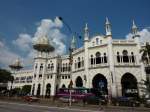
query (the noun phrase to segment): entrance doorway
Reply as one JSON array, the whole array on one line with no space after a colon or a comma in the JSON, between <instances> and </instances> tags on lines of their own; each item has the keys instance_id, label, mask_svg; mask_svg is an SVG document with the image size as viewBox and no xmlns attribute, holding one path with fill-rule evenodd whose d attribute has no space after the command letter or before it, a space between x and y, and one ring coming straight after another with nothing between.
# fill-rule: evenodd
<instances>
[{"instance_id":1,"label":"entrance doorway","mask_svg":"<svg viewBox=\"0 0 150 112\"><path fill-rule=\"evenodd\" d=\"M138 97L137 81L137 80L132 74L128 73L127 73L123 75L121 80L122 90L122 96L129 97Z\"/></svg>"},{"instance_id":2,"label":"entrance doorway","mask_svg":"<svg viewBox=\"0 0 150 112\"><path fill-rule=\"evenodd\" d=\"M92 91L96 96L101 97L108 94L107 84L107 80L104 75L100 74L98 74L93 78L92 83L93 87Z\"/></svg>"}]
</instances>

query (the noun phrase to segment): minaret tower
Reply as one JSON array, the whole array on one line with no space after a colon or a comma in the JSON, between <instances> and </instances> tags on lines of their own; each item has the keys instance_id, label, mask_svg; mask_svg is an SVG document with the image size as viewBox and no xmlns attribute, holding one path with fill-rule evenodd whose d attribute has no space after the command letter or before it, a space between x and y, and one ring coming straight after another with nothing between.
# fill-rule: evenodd
<instances>
[{"instance_id":1,"label":"minaret tower","mask_svg":"<svg viewBox=\"0 0 150 112\"><path fill-rule=\"evenodd\" d=\"M91 88L90 85L91 87L90 83L89 72L89 54L87 53L89 53L88 49L89 41L89 30L87 22L85 25L84 32L84 51L85 49L84 54L84 58L85 62L84 60L85 70L85 76L84 76L86 80L84 80L84 84L86 86L84 87Z\"/></svg>"},{"instance_id":2,"label":"minaret tower","mask_svg":"<svg viewBox=\"0 0 150 112\"><path fill-rule=\"evenodd\" d=\"M138 28L135 23L133 19L132 25L132 29L130 30L132 30L133 38L139 37L138 32Z\"/></svg>"},{"instance_id":3,"label":"minaret tower","mask_svg":"<svg viewBox=\"0 0 150 112\"><path fill-rule=\"evenodd\" d=\"M33 43L33 47L37 52L37 54L34 59L34 73L33 73L34 75L32 88L31 93L33 95L39 96L43 96L45 91L44 89L45 83L44 79L46 78L46 74L47 62L48 54L53 51L54 51L54 47L50 45L49 40L47 36L43 36L43 37L36 38L38 39L34 42L36 43Z\"/></svg>"},{"instance_id":4,"label":"minaret tower","mask_svg":"<svg viewBox=\"0 0 150 112\"><path fill-rule=\"evenodd\" d=\"M84 41L88 41L89 39L89 33L88 24L86 22L84 30Z\"/></svg>"},{"instance_id":5,"label":"minaret tower","mask_svg":"<svg viewBox=\"0 0 150 112\"><path fill-rule=\"evenodd\" d=\"M74 51L76 48L76 39L74 35L73 35L71 43L71 47L70 45L72 51Z\"/></svg>"},{"instance_id":6,"label":"minaret tower","mask_svg":"<svg viewBox=\"0 0 150 112\"><path fill-rule=\"evenodd\" d=\"M111 30L111 25L107 17L106 16L105 28L106 32L106 36L112 35Z\"/></svg>"}]
</instances>

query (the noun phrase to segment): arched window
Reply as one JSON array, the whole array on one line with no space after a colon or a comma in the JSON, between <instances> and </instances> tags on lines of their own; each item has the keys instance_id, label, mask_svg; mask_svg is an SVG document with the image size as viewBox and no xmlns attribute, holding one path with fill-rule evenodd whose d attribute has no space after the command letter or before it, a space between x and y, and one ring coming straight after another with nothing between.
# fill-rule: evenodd
<instances>
[{"instance_id":1,"label":"arched window","mask_svg":"<svg viewBox=\"0 0 150 112\"><path fill-rule=\"evenodd\" d=\"M127 50L123 50L122 55L123 53L123 61L124 63L128 63L129 61L128 53Z\"/></svg>"},{"instance_id":2,"label":"arched window","mask_svg":"<svg viewBox=\"0 0 150 112\"><path fill-rule=\"evenodd\" d=\"M68 69L68 64L66 63L65 67L65 71L69 71L68 70L67 67Z\"/></svg>"},{"instance_id":3,"label":"arched window","mask_svg":"<svg viewBox=\"0 0 150 112\"><path fill-rule=\"evenodd\" d=\"M74 64L75 66L75 70L77 67L76 59Z\"/></svg>"},{"instance_id":4,"label":"arched window","mask_svg":"<svg viewBox=\"0 0 150 112\"><path fill-rule=\"evenodd\" d=\"M66 88L65 83L64 85L63 83L62 88Z\"/></svg>"},{"instance_id":5,"label":"arched window","mask_svg":"<svg viewBox=\"0 0 150 112\"><path fill-rule=\"evenodd\" d=\"M50 65L49 63L47 68L50 69Z\"/></svg>"},{"instance_id":6,"label":"arched window","mask_svg":"<svg viewBox=\"0 0 150 112\"><path fill-rule=\"evenodd\" d=\"M38 66L37 62L35 65L35 68L36 70Z\"/></svg>"},{"instance_id":7,"label":"arched window","mask_svg":"<svg viewBox=\"0 0 150 112\"><path fill-rule=\"evenodd\" d=\"M63 64L63 73L65 70L65 64Z\"/></svg>"},{"instance_id":8,"label":"arched window","mask_svg":"<svg viewBox=\"0 0 150 112\"><path fill-rule=\"evenodd\" d=\"M52 72L54 69L54 64L52 62L51 67Z\"/></svg>"},{"instance_id":9,"label":"arched window","mask_svg":"<svg viewBox=\"0 0 150 112\"><path fill-rule=\"evenodd\" d=\"M80 56L79 58L78 56L78 68L82 67L81 66Z\"/></svg>"},{"instance_id":10,"label":"arched window","mask_svg":"<svg viewBox=\"0 0 150 112\"><path fill-rule=\"evenodd\" d=\"M91 55L91 65L95 64L94 63L93 55Z\"/></svg>"},{"instance_id":11,"label":"arched window","mask_svg":"<svg viewBox=\"0 0 150 112\"><path fill-rule=\"evenodd\" d=\"M100 64L101 62L101 56L100 52L97 52L96 55L96 64Z\"/></svg>"},{"instance_id":12,"label":"arched window","mask_svg":"<svg viewBox=\"0 0 150 112\"><path fill-rule=\"evenodd\" d=\"M96 45L100 44L99 43L99 38L96 38Z\"/></svg>"},{"instance_id":13,"label":"arched window","mask_svg":"<svg viewBox=\"0 0 150 112\"><path fill-rule=\"evenodd\" d=\"M104 63L107 63L107 60L106 53L104 53Z\"/></svg>"},{"instance_id":14,"label":"arched window","mask_svg":"<svg viewBox=\"0 0 150 112\"><path fill-rule=\"evenodd\" d=\"M41 64L40 67L40 71L43 70L43 64Z\"/></svg>"},{"instance_id":15,"label":"arched window","mask_svg":"<svg viewBox=\"0 0 150 112\"><path fill-rule=\"evenodd\" d=\"M82 62L82 67L84 67L84 60L82 56L82 60L81 64Z\"/></svg>"},{"instance_id":16,"label":"arched window","mask_svg":"<svg viewBox=\"0 0 150 112\"><path fill-rule=\"evenodd\" d=\"M120 63L120 56L118 51L117 54L117 62Z\"/></svg>"},{"instance_id":17,"label":"arched window","mask_svg":"<svg viewBox=\"0 0 150 112\"><path fill-rule=\"evenodd\" d=\"M135 60L133 52L131 52L131 62L134 63L135 63Z\"/></svg>"}]
</instances>

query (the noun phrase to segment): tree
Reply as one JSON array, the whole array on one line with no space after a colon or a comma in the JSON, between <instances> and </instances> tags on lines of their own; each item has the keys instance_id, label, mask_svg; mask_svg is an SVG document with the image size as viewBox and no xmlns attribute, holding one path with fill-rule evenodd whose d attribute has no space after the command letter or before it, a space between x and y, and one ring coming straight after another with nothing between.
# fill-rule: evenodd
<instances>
[{"instance_id":1,"label":"tree","mask_svg":"<svg viewBox=\"0 0 150 112\"><path fill-rule=\"evenodd\" d=\"M146 66L145 67L145 71L147 75L146 79L147 77L147 80L142 80L143 84L144 86L145 84L145 88L142 89L147 95L148 93L150 98L150 65L149 67L150 59L150 46L148 42L146 42L146 46L142 49L141 48L140 53L142 53L141 60Z\"/></svg>"},{"instance_id":2,"label":"tree","mask_svg":"<svg viewBox=\"0 0 150 112\"><path fill-rule=\"evenodd\" d=\"M142 55L141 60L146 64L150 63L149 62L150 54L150 46L148 42L146 42L146 46L142 49L141 48L140 53L142 53Z\"/></svg>"},{"instance_id":3,"label":"tree","mask_svg":"<svg viewBox=\"0 0 150 112\"><path fill-rule=\"evenodd\" d=\"M8 70L2 69L0 67L0 83L8 83L6 82L11 81L11 83L14 79L10 72Z\"/></svg>"},{"instance_id":4,"label":"tree","mask_svg":"<svg viewBox=\"0 0 150 112\"><path fill-rule=\"evenodd\" d=\"M24 85L22 88L21 93L22 91L22 94L26 95L30 93L31 89L31 85Z\"/></svg>"}]
</instances>

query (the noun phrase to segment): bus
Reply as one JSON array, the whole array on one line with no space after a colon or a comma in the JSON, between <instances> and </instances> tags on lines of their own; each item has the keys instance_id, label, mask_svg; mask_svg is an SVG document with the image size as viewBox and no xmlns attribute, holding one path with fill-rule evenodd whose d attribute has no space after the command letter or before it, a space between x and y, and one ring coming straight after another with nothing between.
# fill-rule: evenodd
<instances>
[{"instance_id":1,"label":"bus","mask_svg":"<svg viewBox=\"0 0 150 112\"><path fill-rule=\"evenodd\" d=\"M91 89L87 88L79 87L77 88L60 88L57 92L56 94L57 98L61 97L70 96L70 91L71 93L71 97L75 99L81 100L85 98L86 97L91 96L95 96L91 91Z\"/></svg>"}]
</instances>

